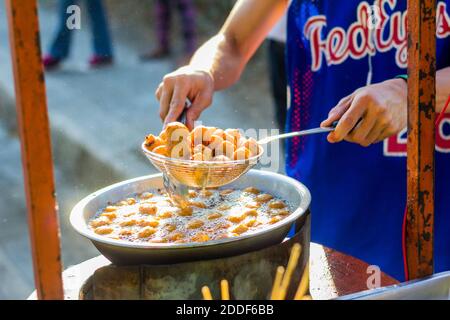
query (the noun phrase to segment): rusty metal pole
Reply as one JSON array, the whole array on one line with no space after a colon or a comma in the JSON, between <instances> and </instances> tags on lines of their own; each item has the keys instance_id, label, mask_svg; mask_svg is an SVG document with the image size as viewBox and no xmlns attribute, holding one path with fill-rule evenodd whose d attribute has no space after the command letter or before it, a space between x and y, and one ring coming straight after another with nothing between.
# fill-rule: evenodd
<instances>
[{"instance_id":1,"label":"rusty metal pole","mask_svg":"<svg viewBox=\"0 0 450 320\"><path fill-rule=\"evenodd\" d=\"M33 261L35 283L39 299L63 299L63 292L61 268L59 229L53 172L53 168L44 76L41 60L39 29L37 10L37 4L35 0L18 1L14 0L7 0L6 4L8 16L10 43L15 83L16 104L18 124L21 142L21 148L26 197L28 212L28 219Z\"/></svg>"},{"instance_id":2,"label":"rusty metal pole","mask_svg":"<svg viewBox=\"0 0 450 320\"><path fill-rule=\"evenodd\" d=\"M433 274L434 197L434 170L435 134L435 85L436 63L436 0L408 0L408 120L407 169L407 211L406 234L406 255L410 280Z\"/></svg>"}]
</instances>

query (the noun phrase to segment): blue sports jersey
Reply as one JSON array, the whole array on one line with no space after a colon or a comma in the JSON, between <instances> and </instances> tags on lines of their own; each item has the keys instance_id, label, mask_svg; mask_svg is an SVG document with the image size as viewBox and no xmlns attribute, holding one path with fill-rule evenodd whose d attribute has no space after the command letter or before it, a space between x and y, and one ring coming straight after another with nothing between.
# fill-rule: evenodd
<instances>
[{"instance_id":1,"label":"blue sports jersey","mask_svg":"<svg viewBox=\"0 0 450 320\"><path fill-rule=\"evenodd\" d=\"M400 280L404 279L402 244L402 223L406 200L406 131L367 148L348 142L333 144L328 143L325 135L315 135L290 139L287 143L286 171L291 176L306 184L312 192L312 240L359 258L371 264L378 265L383 271ZM287 65L290 90L287 131L295 131L316 127L326 118L329 111L342 98L368 83L377 83L406 73L407 64L406 13L406 0L394 0L360 1L294 0L288 10ZM435 272L450 270L450 161L450 113L436 127L436 165ZM437 2L437 70L450 66L450 0ZM375 19L368 19L368 12L373 12Z\"/></svg>"}]
</instances>

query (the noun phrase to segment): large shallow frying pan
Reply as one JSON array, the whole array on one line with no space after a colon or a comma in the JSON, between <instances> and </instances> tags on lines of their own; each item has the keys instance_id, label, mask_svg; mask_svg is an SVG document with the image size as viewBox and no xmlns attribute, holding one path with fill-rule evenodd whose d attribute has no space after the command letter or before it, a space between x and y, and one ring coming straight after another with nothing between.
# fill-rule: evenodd
<instances>
[{"instance_id":1,"label":"large shallow frying pan","mask_svg":"<svg viewBox=\"0 0 450 320\"><path fill-rule=\"evenodd\" d=\"M247 174L226 187L237 188L244 188L250 186L254 186L290 202L295 210L292 214L279 222L253 233L236 237L199 243L160 243L156 244L138 243L110 239L100 236L89 230L87 222L99 209L104 207L110 202L116 202L133 193L139 193L152 188L163 188L162 174L151 175L137 178L118 183L97 191L80 201L73 209L70 216L70 221L74 229L82 235L90 239L100 252L111 261L117 265L134 264L166 264L217 258L241 254L263 248L280 242L285 238L291 227L295 222L302 223L311 201L311 196L309 191L304 185L293 179L279 174L251 169ZM297 225L296 228L302 227Z\"/></svg>"}]
</instances>

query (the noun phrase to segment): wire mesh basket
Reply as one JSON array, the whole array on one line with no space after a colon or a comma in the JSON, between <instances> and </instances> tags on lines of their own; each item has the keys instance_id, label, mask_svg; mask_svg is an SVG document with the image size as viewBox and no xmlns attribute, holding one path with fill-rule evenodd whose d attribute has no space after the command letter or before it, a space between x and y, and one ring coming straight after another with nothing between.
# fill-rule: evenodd
<instances>
[{"instance_id":1,"label":"wire mesh basket","mask_svg":"<svg viewBox=\"0 0 450 320\"><path fill-rule=\"evenodd\" d=\"M179 183L194 188L215 188L223 186L236 180L257 164L263 153L263 149L259 147L258 155L249 158L244 160L218 161L200 161L179 159L166 157L162 155L154 153L146 149L145 144L142 144L142 149L145 155L156 168L170 178L175 180Z\"/></svg>"}]
</instances>

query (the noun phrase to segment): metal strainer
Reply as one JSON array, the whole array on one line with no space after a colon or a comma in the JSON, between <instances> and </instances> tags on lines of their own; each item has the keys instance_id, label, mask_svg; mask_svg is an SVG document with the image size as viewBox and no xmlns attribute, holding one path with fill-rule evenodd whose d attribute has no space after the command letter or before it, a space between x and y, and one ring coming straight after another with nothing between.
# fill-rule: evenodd
<instances>
[{"instance_id":1,"label":"metal strainer","mask_svg":"<svg viewBox=\"0 0 450 320\"><path fill-rule=\"evenodd\" d=\"M143 152L155 167L164 174L168 176L170 180L174 180L179 183L186 186L196 188L213 188L220 187L233 182L257 164L263 153L263 148L259 147L259 155L244 160L220 161L204 161L186 160L166 157L152 152L145 148L145 142L142 147Z\"/></svg>"},{"instance_id":2,"label":"metal strainer","mask_svg":"<svg viewBox=\"0 0 450 320\"><path fill-rule=\"evenodd\" d=\"M260 146L275 140L313 134L322 133L333 131L337 124L335 121L330 127L322 128L317 128L267 137L258 141L258 145L259 151L258 155L244 160L218 161L204 161L186 160L166 157L147 150L144 142L142 145L143 152L156 168L173 180L183 185L196 188L200 188L221 187L236 180L250 169L257 164L265 150Z\"/></svg>"}]
</instances>

